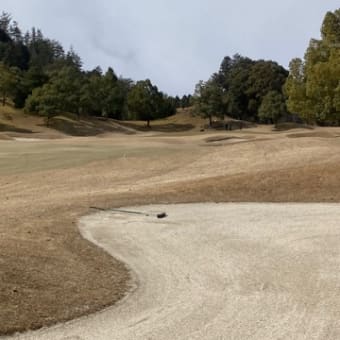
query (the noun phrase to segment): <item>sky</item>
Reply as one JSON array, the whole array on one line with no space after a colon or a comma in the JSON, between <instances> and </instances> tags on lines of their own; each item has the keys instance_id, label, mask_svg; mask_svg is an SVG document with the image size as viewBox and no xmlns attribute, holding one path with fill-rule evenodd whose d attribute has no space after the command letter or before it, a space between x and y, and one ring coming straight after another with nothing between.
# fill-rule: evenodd
<instances>
[{"instance_id":1,"label":"sky","mask_svg":"<svg viewBox=\"0 0 340 340\"><path fill-rule=\"evenodd\" d=\"M110 65L117 74L136 80L149 79L161 90L171 95L180 95L193 93L195 85L199 80L206 80L217 71L224 56L231 56L237 53L255 59L275 60L286 68L293 57L303 57L305 51L311 38L319 38L321 23L327 11L340 8L339 0L232 0L52 0L0 0L0 11L9 12L24 32L34 26L41 29L46 37L57 40L62 43L66 50L72 46L82 59L84 69L91 69L100 65L104 71Z\"/></svg>"}]
</instances>

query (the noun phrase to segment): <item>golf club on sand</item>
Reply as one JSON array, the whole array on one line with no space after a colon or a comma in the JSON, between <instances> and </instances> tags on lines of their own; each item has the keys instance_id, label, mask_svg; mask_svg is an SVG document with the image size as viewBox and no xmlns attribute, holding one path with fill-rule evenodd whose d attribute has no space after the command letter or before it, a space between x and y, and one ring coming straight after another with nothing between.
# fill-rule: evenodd
<instances>
[{"instance_id":1,"label":"golf club on sand","mask_svg":"<svg viewBox=\"0 0 340 340\"><path fill-rule=\"evenodd\" d=\"M90 207L90 209L98 210L102 211L106 211L119 212L129 214L133 214L147 216L156 217L159 219L166 218L167 216L168 215L164 212L156 214L154 214L143 212L134 211L118 209L112 208L106 209L98 207Z\"/></svg>"}]
</instances>

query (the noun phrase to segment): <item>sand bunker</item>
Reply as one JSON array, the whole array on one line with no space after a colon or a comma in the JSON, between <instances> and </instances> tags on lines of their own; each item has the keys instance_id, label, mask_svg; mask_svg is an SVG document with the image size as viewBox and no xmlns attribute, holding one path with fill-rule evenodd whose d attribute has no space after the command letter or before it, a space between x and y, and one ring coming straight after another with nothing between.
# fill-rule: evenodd
<instances>
[{"instance_id":1,"label":"sand bunker","mask_svg":"<svg viewBox=\"0 0 340 340\"><path fill-rule=\"evenodd\" d=\"M13 139L20 142L35 142L44 141L44 139L34 138L30 138L18 137L14 137Z\"/></svg>"},{"instance_id":2,"label":"sand bunker","mask_svg":"<svg viewBox=\"0 0 340 340\"><path fill-rule=\"evenodd\" d=\"M132 340L145 339L165 340L187 339L340 339L339 311L340 307L340 234L339 230L340 214L339 205L325 204L194 204L189 205L151 206L125 209L149 213L149 216L116 212L104 212L84 217L80 223L81 232L87 238L128 264L135 278L130 295L118 305L98 314L49 329L12 338L29 340L112 339ZM154 215L165 210L169 217L158 220Z\"/></svg>"}]
</instances>

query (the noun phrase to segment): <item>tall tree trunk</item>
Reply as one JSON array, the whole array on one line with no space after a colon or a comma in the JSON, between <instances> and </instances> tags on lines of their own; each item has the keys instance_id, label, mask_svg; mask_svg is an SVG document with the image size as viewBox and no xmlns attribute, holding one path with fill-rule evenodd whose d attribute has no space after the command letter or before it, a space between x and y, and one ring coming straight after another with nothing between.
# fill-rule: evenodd
<instances>
[{"instance_id":1,"label":"tall tree trunk","mask_svg":"<svg viewBox=\"0 0 340 340\"><path fill-rule=\"evenodd\" d=\"M213 116L209 115L209 127L212 127L212 117Z\"/></svg>"},{"instance_id":2,"label":"tall tree trunk","mask_svg":"<svg viewBox=\"0 0 340 340\"><path fill-rule=\"evenodd\" d=\"M150 120L147 120L147 128L150 128Z\"/></svg>"}]
</instances>

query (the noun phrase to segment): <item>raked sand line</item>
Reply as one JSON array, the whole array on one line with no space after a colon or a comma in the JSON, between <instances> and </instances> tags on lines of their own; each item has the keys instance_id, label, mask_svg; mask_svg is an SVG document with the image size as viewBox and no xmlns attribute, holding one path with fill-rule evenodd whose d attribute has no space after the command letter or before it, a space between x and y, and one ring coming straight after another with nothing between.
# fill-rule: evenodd
<instances>
[{"instance_id":1,"label":"raked sand line","mask_svg":"<svg viewBox=\"0 0 340 340\"><path fill-rule=\"evenodd\" d=\"M3 339L48 340L136 340L213 339L340 339L340 206L335 204L190 204L184 205L154 206L131 208L138 211L155 212L167 211L168 217L164 219L130 214L105 212L83 217L80 222L80 230L84 236L127 264L131 269L138 285L129 296L117 305L100 313L48 329Z\"/></svg>"}]
</instances>

